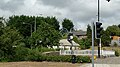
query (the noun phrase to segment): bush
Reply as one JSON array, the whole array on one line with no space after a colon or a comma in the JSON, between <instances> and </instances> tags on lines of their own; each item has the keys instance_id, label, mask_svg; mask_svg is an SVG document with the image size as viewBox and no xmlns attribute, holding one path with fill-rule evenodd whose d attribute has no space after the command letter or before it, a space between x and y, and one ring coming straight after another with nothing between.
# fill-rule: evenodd
<instances>
[{"instance_id":1,"label":"bush","mask_svg":"<svg viewBox=\"0 0 120 67\"><path fill-rule=\"evenodd\" d=\"M118 50L115 50L115 56L117 56L118 58L119 54Z\"/></svg>"},{"instance_id":2,"label":"bush","mask_svg":"<svg viewBox=\"0 0 120 67\"><path fill-rule=\"evenodd\" d=\"M42 55L39 51L39 49L31 49L23 47L16 47L15 55L11 57L14 57L11 59L3 57L0 57L0 61L47 61L50 62L48 61L53 62L72 62L71 58L73 57L71 56L57 55ZM91 61L90 57L84 56L85 57L81 56L77 56L76 58L76 62L79 63L90 63L91 62L90 59Z\"/></svg>"},{"instance_id":3,"label":"bush","mask_svg":"<svg viewBox=\"0 0 120 67\"><path fill-rule=\"evenodd\" d=\"M29 48L21 47L17 47L15 53L14 58L10 61L22 61L26 60L27 55L28 55Z\"/></svg>"},{"instance_id":4,"label":"bush","mask_svg":"<svg viewBox=\"0 0 120 67\"><path fill-rule=\"evenodd\" d=\"M72 56L58 56L52 55L54 56L41 55L42 58L39 58L40 61L46 61L50 62L48 61L55 62L72 62L71 57ZM76 62L79 63L90 63L91 61L90 57L84 56L85 57L81 56L77 56L76 58Z\"/></svg>"},{"instance_id":5,"label":"bush","mask_svg":"<svg viewBox=\"0 0 120 67\"><path fill-rule=\"evenodd\" d=\"M53 51L55 51L55 49L51 48L41 47L43 48L38 49L42 52Z\"/></svg>"}]
</instances>

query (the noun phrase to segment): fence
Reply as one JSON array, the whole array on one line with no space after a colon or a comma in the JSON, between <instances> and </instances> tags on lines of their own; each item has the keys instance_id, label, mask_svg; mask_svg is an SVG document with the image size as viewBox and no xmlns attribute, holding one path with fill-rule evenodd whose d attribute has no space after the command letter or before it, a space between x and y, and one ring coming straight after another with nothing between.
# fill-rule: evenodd
<instances>
[{"instance_id":1,"label":"fence","mask_svg":"<svg viewBox=\"0 0 120 67\"><path fill-rule=\"evenodd\" d=\"M77 55L88 56L92 56L92 50L60 50L60 55ZM100 54L101 53L100 55L103 56L115 56L115 51L113 51L101 50ZM98 56L98 50L94 50L94 55Z\"/></svg>"}]
</instances>

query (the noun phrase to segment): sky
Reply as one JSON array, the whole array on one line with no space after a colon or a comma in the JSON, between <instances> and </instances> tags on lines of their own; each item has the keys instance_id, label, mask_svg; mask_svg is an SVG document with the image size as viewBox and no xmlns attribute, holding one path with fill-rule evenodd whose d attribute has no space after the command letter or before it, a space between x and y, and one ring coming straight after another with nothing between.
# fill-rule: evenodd
<instances>
[{"instance_id":1,"label":"sky","mask_svg":"<svg viewBox=\"0 0 120 67\"><path fill-rule=\"evenodd\" d=\"M22 15L39 16L44 16L42 17L51 16L51 17L53 16L57 18L60 22L62 22L64 18L66 18L70 19L73 23L74 24L74 28L78 30L80 29L82 30L86 30L88 24L92 25L91 24L91 22L97 22L97 11L98 11L97 9L98 5L97 7L98 0L0 0L0 16L2 16L6 18L10 17L8 16L17 15ZM102 25L105 30L108 26L114 25L116 25L120 24L120 0L112 0L109 2L108 2L105 0L100 0L100 22L102 22ZM61 23L59 24L61 25Z\"/></svg>"}]
</instances>

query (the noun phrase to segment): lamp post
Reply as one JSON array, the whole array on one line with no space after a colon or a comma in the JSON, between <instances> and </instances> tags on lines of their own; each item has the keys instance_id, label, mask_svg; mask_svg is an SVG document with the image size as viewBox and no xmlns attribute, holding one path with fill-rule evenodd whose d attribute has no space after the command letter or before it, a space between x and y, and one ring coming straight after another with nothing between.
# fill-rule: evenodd
<instances>
[{"instance_id":1,"label":"lamp post","mask_svg":"<svg viewBox=\"0 0 120 67\"><path fill-rule=\"evenodd\" d=\"M36 32L37 28L36 24L37 20L36 22L36 16L35 19L34 28L34 32ZM35 40L35 45L37 45L37 40ZM38 14L41 15L43 14Z\"/></svg>"},{"instance_id":2,"label":"lamp post","mask_svg":"<svg viewBox=\"0 0 120 67\"><path fill-rule=\"evenodd\" d=\"M100 0L98 0L98 16L97 14L98 18L98 22L100 22ZM101 45L99 43L100 43L100 39L98 39L98 44L99 44L98 47L98 58L100 58L100 49ZM111 0L105 0L109 2Z\"/></svg>"},{"instance_id":3,"label":"lamp post","mask_svg":"<svg viewBox=\"0 0 120 67\"><path fill-rule=\"evenodd\" d=\"M31 35L32 38L32 24L23 22L23 24L25 24L30 25Z\"/></svg>"},{"instance_id":4,"label":"lamp post","mask_svg":"<svg viewBox=\"0 0 120 67\"><path fill-rule=\"evenodd\" d=\"M35 33L37 28L36 24L37 20L36 22L36 16L35 18L34 29ZM39 14L37 15L41 15L43 14Z\"/></svg>"}]
</instances>

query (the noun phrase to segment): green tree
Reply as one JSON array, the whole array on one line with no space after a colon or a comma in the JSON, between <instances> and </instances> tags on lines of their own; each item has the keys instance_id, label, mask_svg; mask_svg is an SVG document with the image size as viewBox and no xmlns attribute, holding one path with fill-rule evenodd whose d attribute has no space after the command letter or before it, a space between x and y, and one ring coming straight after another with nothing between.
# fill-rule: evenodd
<instances>
[{"instance_id":1,"label":"green tree","mask_svg":"<svg viewBox=\"0 0 120 67\"><path fill-rule=\"evenodd\" d=\"M55 28L55 30L59 30L60 25L59 27L59 21L54 17L46 17L45 20L45 22L49 24Z\"/></svg>"},{"instance_id":2,"label":"green tree","mask_svg":"<svg viewBox=\"0 0 120 67\"><path fill-rule=\"evenodd\" d=\"M102 35L101 36L102 46L109 46L109 45L111 41L110 35L105 31L103 29L101 33Z\"/></svg>"},{"instance_id":3,"label":"green tree","mask_svg":"<svg viewBox=\"0 0 120 67\"><path fill-rule=\"evenodd\" d=\"M89 49L91 45L91 43L89 39L87 38L85 39L81 39L79 42L80 48L83 49Z\"/></svg>"},{"instance_id":4,"label":"green tree","mask_svg":"<svg viewBox=\"0 0 120 67\"><path fill-rule=\"evenodd\" d=\"M120 29L120 24L118 26Z\"/></svg>"},{"instance_id":5,"label":"green tree","mask_svg":"<svg viewBox=\"0 0 120 67\"><path fill-rule=\"evenodd\" d=\"M60 36L59 32L55 30L53 26L49 25L48 23L42 22L41 25L40 24L36 32L33 33L33 35L32 40L31 40L34 45L36 40L38 44L39 47L39 44L45 47L49 46L52 47L54 45L58 45L59 43ZM40 44L39 41L42 41ZM34 42L34 40L35 40L35 41Z\"/></svg>"},{"instance_id":6,"label":"green tree","mask_svg":"<svg viewBox=\"0 0 120 67\"><path fill-rule=\"evenodd\" d=\"M120 28L116 25L111 25L113 26L108 26L106 30L106 33L110 35L114 35L119 36L120 34Z\"/></svg>"},{"instance_id":7,"label":"green tree","mask_svg":"<svg viewBox=\"0 0 120 67\"><path fill-rule=\"evenodd\" d=\"M34 17L31 17L22 15L20 16L13 16L9 17L9 22L8 20L7 26L8 26L12 27L10 28L15 27L20 33L21 34L25 37L28 37L32 34L30 32L31 28L30 30L30 25L27 25L30 24L33 26L34 26L34 21L35 23ZM23 24L24 21L25 24ZM33 27L33 29L34 29L34 28Z\"/></svg>"},{"instance_id":8,"label":"green tree","mask_svg":"<svg viewBox=\"0 0 120 67\"><path fill-rule=\"evenodd\" d=\"M74 26L72 21L68 19L65 18L62 23L62 27L67 29L69 32L71 28L72 30Z\"/></svg>"},{"instance_id":9,"label":"green tree","mask_svg":"<svg viewBox=\"0 0 120 67\"><path fill-rule=\"evenodd\" d=\"M3 22L2 21L4 20L3 17L0 17L0 28L3 28L4 26Z\"/></svg>"},{"instance_id":10,"label":"green tree","mask_svg":"<svg viewBox=\"0 0 120 67\"><path fill-rule=\"evenodd\" d=\"M0 17L0 37L3 33L3 31L4 25L2 21L4 20L2 19L4 18Z\"/></svg>"},{"instance_id":11,"label":"green tree","mask_svg":"<svg viewBox=\"0 0 120 67\"><path fill-rule=\"evenodd\" d=\"M91 27L88 23L87 28L87 37L92 43L92 32Z\"/></svg>"},{"instance_id":12,"label":"green tree","mask_svg":"<svg viewBox=\"0 0 120 67\"><path fill-rule=\"evenodd\" d=\"M1 55L0 56L2 57L13 58L15 47L16 46L21 44L23 39L22 35L21 37L18 31L14 28L14 29L9 28L11 27L6 27L5 29L4 27L3 33L0 37L0 44L1 48L0 46L0 52L1 50L3 54Z\"/></svg>"}]
</instances>

